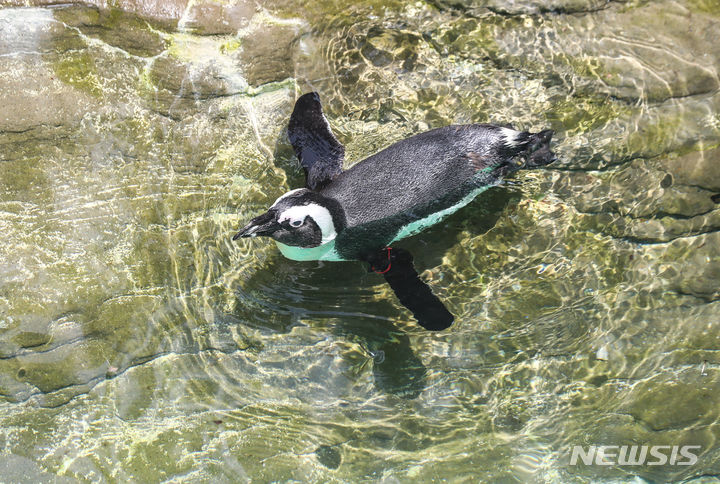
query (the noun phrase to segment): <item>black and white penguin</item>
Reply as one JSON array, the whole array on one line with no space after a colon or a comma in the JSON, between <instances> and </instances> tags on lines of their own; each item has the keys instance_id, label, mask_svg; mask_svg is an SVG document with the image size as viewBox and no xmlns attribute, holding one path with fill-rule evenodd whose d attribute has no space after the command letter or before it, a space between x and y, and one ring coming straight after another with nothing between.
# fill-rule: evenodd
<instances>
[{"instance_id":1,"label":"black and white penguin","mask_svg":"<svg viewBox=\"0 0 720 484\"><path fill-rule=\"evenodd\" d=\"M283 255L294 260L365 261L389 283L403 305L409 308L422 326L431 330L441 330L450 326L454 319L452 315L419 277L408 252L390 245L435 224L468 203L481 192L500 183L503 177L517 170L544 166L556 160L549 146L553 131L545 130L538 133L521 132L511 128L488 124L454 125L431 130L398 142L343 171L344 148L335 137L323 112L318 94L313 92L301 96L296 103L288 126L289 139L306 174L306 187L293 190L281 196L265 213L254 218L234 236L233 240L243 237L267 236L274 239Z\"/></svg>"}]
</instances>

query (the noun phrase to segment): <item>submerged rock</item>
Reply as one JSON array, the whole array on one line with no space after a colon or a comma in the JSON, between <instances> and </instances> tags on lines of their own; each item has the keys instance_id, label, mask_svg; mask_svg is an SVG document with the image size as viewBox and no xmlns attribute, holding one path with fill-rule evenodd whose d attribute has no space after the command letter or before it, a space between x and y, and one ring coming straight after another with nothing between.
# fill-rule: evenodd
<instances>
[{"instance_id":1,"label":"submerged rock","mask_svg":"<svg viewBox=\"0 0 720 484\"><path fill-rule=\"evenodd\" d=\"M166 40L158 29L166 27L166 25L117 8L109 9L96 9L79 6L55 10L55 18L68 26L78 28L82 34L98 39L108 45L122 50L132 55L147 57L155 56L163 52L168 45Z\"/></svg>"},{"instance_id":2,"label":"submerged rock","mask_svg":"<svg viewBox=\"0 0 720 484\"><path fill-rule=\"evenodd\" d=\"M306 26L299 22L283 21L258 14L250 25L238 35L239 48L233 57L237 59L238 65L242 66L243 72L249 84L253 86L258 86L272 82L282 81L295 76L296 59L298 52L297 42L300 35L306 31Z\"/></svg>"},{"instance_id":3,"label":"submerged rock","mask_svg":"<svg viewBox=\"0 0 720 484\"><path fill-rule=\"evenodd\" d=\"M97 105L90 93L75 89L65 81L74 81L74 77L61 69L57 70L53 64L46 62L47 58L57 58L55 51L57 38L67 39L67 33L61 24L56 23L50 11L37 9L0 9L0 52L3 56L0 65L0 98L3 108L0 118L0 132L22 132L40 126L62 126L75 125L84 114ZM73 49L84 48L84 42L71 38L69 42Z\"/></svg>"},{"instance_id":4,"label":"submerged rock","mask_svg":"<svg viewBox=\"0 0 720 484\"><path fill-rule=\"evenodd\" d=\"M552 0L548 1L536 0L436 0L432 2L439 6L456 8L468 13L479 14L486 10L509 15L536 14L549 12L570 13L590 12L606 8L612 0Z\"/></svg>"},{"instance_id":5,"label":"submerged rock","mask_svg":"<svg viewBox=\"0 0 720 484\"><path fill-rule=\"evenodd\" d=\"M340 465L342 460L340 452L334 447L329 446L325 445L321 445L315 450L315 454L319 462L326 467L330 469L337 469Z\"/></svg>"},{"instance_id":6,"label":"submerged rock","mask_svg":"<svg viewBox=\"0 0 720 484\"><path fill-rule=\"evenodd\" d=\"M449 479L465 471L489 481L516 481L518 461L533 479L555 481L625 479L626 469L576 471L560 464L556 455L577 439L609 443L657 438L649 429L712 447L711 425L719 416L707 396L717 391L718 298L720 96L718 92L717 7L707 0L644 2L588 1L267 1L239 1L121 2L0 10L0 310L0 446L22 460L1 458L43 480L46 472L81 480L160 481L414 481L428 475ZM451 123L500 122L524 129L555 129L559 162L544 170L522 173L422 235L404 241L458 319L454 329L436 336L418 332L403 309L359 265L297 263L280 258L274 246L254 240L229 241L234 230L304 178L284 132L297 92L320 90L330 123L345 146L347 167L402 137ZM682 480L701 473L716 474L717 451L709 450L692 469L633 469L641 478ZM664 411L663 391L683 391L675 413ZM385 361L370 362L359 346L383 350Z\"/></svg>"},{"instance_id":7,"label":"submerged rock","mask_svg":"<svg viewBox=\"0 0 720 484\"><path fill-rule=\"evenodd\" d=\"M168 25L176 25L178 20L182 17L188 4L188 0L165 0L161 2L145 0L123 0L114 2L110 5L105 0L84 0L81 2L67 2L59 0L1 0L0 6L18 7L35 6L39 7L46 6L66 6L74 4L80 6L94 6L103 9L110 7L132 14L152 20L164 22Z\"/></svg>"},{"instance_id":8,"label":"submerged rock","mask_svg":"<svg viewBox=\"0 0 720 484\"><path fill-rule=\"evenodd\" d=\"M681 184L700 187L704 189L716 192L720 192L720 147L708 150L691 152L682 156L664 158L658 161L659 169L663 169L672 174L674 182Z\"/></svg>"},{"instance_id":9,"label":"submerged rock","mask_svg":"<svg viewBox=\"0 0 720 484\"><path fill-rule=\"evenodd\" d=\"M234 35L240 30L246 27L258 8L254 0L236 0L219 2L211 0L208 1L196 1L190 2L182 18L182 28L200 35L216 35L225 34Z\"/></svg>"},{"instance_id":10,"label":"submerged rock","mask_svg":"<svg viewBox=\"0 0 720 484\"><path fill-rule=\"evenodd\" d=\"M632 102L642 98L654 102L714 92L719 86L716 73L720 65L720 53L711 47L715 41L715 33L720 27L720 18L681 2L669 0L628 5L616 4L599 12L580 16L555 16L535 18L515 29L503 31L497 40L504 51L524 65L528 63L548 72L553 71L578 88L588 91L603 93Z\"/></svg>"}]
</instances>

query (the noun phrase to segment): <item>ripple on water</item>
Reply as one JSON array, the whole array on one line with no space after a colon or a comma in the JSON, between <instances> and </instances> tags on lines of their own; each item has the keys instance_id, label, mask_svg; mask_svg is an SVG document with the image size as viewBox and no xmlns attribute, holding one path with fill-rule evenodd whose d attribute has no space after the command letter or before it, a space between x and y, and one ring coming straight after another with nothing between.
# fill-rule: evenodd
<instances>
[{"instance_id":1,"label":"ripple on water","mask_svg":"<svg viewBox=\"0 0 720 484\"><path fill-rule=\"evenodd\" d=\"M302 2L272 1L256 12L243 3L168 5L155 15L128 4L131 15L85 7L0 9L0 100L6 108L0 122L0 322L1 467L43 480L49 475L95 481L424 481L454 480L582 482L625 479L678 480L718 473L718 240L718 100L717 11L706 2L552 2L552 13L538 2L432 2ZM234 231L303 179L283 130L297 91L320 90L331 123L347 149L347 164L413 133L450 123L511 122L520 129L555 128L560 162L549 170L521 173L511 183L491 190L438 226L403 242L432 286L458 317L452 330L436 335L419 330L379 278L359 263L300 263L284 260L270 241L230 239ZM697 466L596 467L566 465L572 445L702 445Z\"/></svg>"}]
</instances>

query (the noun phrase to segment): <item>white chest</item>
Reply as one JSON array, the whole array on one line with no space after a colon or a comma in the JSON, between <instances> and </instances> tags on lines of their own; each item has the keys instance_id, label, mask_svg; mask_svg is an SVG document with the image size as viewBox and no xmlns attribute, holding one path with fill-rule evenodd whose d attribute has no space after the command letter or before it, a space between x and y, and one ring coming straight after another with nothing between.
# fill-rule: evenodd
<instances>
[{"instance_id":1,"label":"white chest","mask_svg":"<svg viewBox=\"0 0 720 484\"><path fill-rule=\"evenodd\" d=\"M313 260L328 261L341 261L345 260L339 255L335 249L335 240L330 241L317 247L309 248L304 248L289 246L275 241L281 253L288 259L299 261L309 261Z\"/></svg>"}]
</instances>

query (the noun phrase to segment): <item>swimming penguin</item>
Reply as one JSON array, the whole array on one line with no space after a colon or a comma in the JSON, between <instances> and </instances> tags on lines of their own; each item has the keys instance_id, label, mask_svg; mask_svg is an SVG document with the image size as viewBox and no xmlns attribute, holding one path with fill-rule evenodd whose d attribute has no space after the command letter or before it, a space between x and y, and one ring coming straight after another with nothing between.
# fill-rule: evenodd
<instances>
[{"instance_id":1,"label":"swimming penguin","mask_svg":"<svg viewBox=\"0 0 720 484\"><path fill-rule=\"evenodd\" d=\"M383 275L403 305L410 309L421 326L430 330L441 330L450 326L455 318L419 277L413 266L411 254L401 248L389 248L394 243L433 225L467 204L481 192L500 183L503 177L517 170L544 166L557 160L549 146L553 130L530 133L490 124L454 125L431 130L398 142L343 171L344 147L335 137L323 113L319 95L312 91L297 100L289 121L288 137L306 174L306 187L293 190L279 197L267 211L253 219L232 238L264 236L273 238L283 255L294 260L348 261L357 260L369 263L371 269Z\"/></svg>"}]
</instances>

